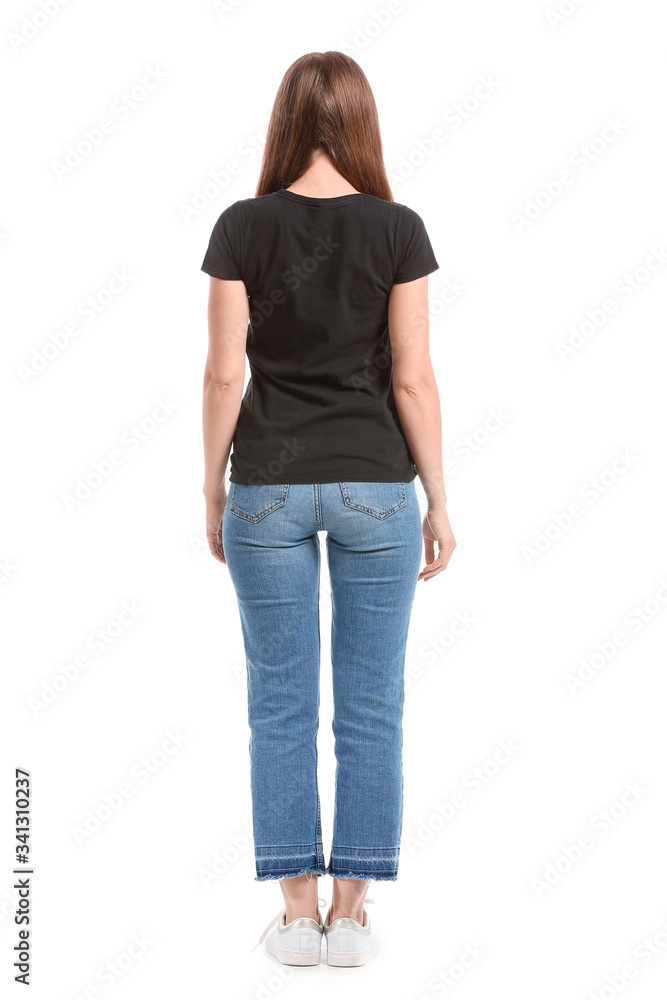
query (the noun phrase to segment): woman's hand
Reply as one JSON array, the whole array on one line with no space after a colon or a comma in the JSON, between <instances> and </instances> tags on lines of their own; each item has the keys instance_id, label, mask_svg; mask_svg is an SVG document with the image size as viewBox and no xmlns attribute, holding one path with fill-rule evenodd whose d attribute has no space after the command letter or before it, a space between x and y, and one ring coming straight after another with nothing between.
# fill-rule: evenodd
<instances>
[{"instance_id":1,"label":"woman's hand","mask_svg":"<svg viewBox=\"0 0 667 1000\"><path fill-rule=\"evenodd\" d=\"M211 553L216 559L222 563L226 563L222 542L222 524L224 511L226 500L226 492L213 498L205 497L206 501L206 535Z\"/></svg>"},{"instance_id":2,"label":"woman's hand","mask_svg":"<svg viewBox=\"0 0 667 1000\"><path fill-rule=\"evenodd\" d=\"M445 506L443 504L437 508L429 509L423 518L423 531L426 565L419 574L418 579L429 580L445 569L457 544L452 532ZM434 541L438 541L438 558L434 558Z\"/></svg>"}]
</instances>

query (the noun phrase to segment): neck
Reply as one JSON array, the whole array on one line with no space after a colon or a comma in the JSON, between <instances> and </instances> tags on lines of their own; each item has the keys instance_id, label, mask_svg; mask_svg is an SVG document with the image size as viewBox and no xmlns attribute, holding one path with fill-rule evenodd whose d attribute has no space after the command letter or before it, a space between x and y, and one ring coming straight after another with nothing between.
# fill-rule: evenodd
<instances>
[{"instance_id":1,"label":"neck","mask_svg":"<svg viewBox=\"0 0 667 1000\"><path fill-rule=\"evenodd\" d=\"M328 156L321 152L316 155L314 160L304 173L285 190L311 197L334 197L358 192L336 169Z\"/></svg>"}]
</instances>

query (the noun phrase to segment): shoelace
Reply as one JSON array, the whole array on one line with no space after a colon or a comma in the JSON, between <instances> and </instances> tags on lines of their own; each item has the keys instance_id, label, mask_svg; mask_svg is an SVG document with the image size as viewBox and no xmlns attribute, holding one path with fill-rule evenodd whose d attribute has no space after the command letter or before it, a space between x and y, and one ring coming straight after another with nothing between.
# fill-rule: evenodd
<instances>
[{"instance_id":1,"label":"shoelace","mask_svg":"<svg viewBox=\"0 0 667 1000\"><path fill-rule=\"evenodd\" d=\"M282 917L285 907L283 906L273 918L263 931L258 941L251 951L254 951L264 940L266 936L273 927L278 919ZM318 897L318 907L320 908L328 906L326 901L323 897ZM374 899L366 899L363 905L374 903ZM325 916L322 920L322 924L324 925Z\"/></svg>"}]
</instances>

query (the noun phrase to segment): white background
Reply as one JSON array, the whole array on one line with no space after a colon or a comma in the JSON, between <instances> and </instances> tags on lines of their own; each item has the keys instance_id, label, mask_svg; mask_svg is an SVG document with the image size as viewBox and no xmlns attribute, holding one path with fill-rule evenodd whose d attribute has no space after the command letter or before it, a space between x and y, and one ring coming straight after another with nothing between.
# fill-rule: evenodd
<instances>
[{"instance_id":1,"label":"white background","mask_svg":"<svg viewBox=\"0 0 667 1000\"><path fill-rule=\"evenodd\" d=\"M13 768L31 769L33 790L33 995L39 998L181 996L242 998L395 995L410 1000L443 996L651 1000L665 995L667 960L664 638L666 617L664 319L666 235L664 105L667 65L657 3L585 0L558 21L547 2L276 3L254 0L219 5L151 0L74 0L44 18L36 1L3 4L1 267L3 286L1 601L3 640L0 926L2 980L13 978ZM201 403L209 277L199 270L212 226L228 203L254 194L265 127L280 79L291 62L306 51L345 50L359 60L375 92L394 197L422 214L441 268L430 279L432 354L441 392L450 519L459 545L446 572L417 590L409 641L405 725L405 814L398 882L371 883L369 915L384 944L381 954L362 970L285 969L254 944L283 899L277 883L254 881L243 646L233 587L204 544ZM328 861L333 813L333 752L329 661L330 595L322 563L322 691L319 754L325 852ZM59 178L56 165L106 116L114 129ZM116 450L123 460L70 510L65 498ZM112 110L153 68L165 76L125 118ZM130 276L118 295L105 292L115 269ZM124 785L132 793L105 816L104 802ZM578 346L564 360L557 349L583 327ZM78 310L90 295L100 310L91 323ZM184 741L168 755L159 750L171 731ZM77 834L97 811L105 818L82 840ZM108 639L101 654L88 644L99 628ZM169 416L150 422L158 401L169 401ZM150 943L127 959L134 934ZM218 856L227 868L204 884ZM558 191L557 177L568 168L572 182ZM493 92L482 100L481 79L493 80ZM516 749L494 762L502 740ZM536 199L531 222L516 224ZM225 185L230 160L241 167ZM566 679L587 676L574 692Z\"/></svg>"}]
</instances>

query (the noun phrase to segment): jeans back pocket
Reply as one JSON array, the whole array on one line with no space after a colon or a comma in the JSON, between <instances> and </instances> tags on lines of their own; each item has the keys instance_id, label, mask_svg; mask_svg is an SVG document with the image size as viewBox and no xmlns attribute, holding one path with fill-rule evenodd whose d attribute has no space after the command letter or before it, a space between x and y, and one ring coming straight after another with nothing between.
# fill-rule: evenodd
<instances>
[{"instance_id":1,"label":"jeans back pocket","mask_svg":"<svg viewBox=\"0 0 667 1000\"><path fill-rule=\"evenodd\" d=\"M230 498L230 509L233 514L252 522L257 522L286 503L289 488L288 484L249 485L233 483Z\"/></svg>"},{"instance_id":2,"label":"jeans back pocket","mask_svg":"<svg viewBox=\"0 0 667 1000\"><path fill-rule=\"evenodd\" d=\"M340 482L340 486L344 503L347 507L355 509L380 519L385 518L406 505L406 497L405 484L401 482Z\"/></svg>"}]
</instances>

